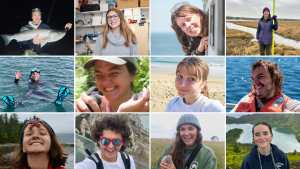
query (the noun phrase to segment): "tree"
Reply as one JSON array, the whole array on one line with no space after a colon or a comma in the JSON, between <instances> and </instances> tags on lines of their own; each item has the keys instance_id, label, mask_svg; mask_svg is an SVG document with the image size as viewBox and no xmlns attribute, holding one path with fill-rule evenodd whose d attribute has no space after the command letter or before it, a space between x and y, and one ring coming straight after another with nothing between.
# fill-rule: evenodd
<instances>
[{"instance_id":1,"label":"tree","mask_svg":"<svg viewBox=\"0 0 300 169\"><path fill-rule=\"evenodd\" d=\"M3 119L3 115L0 115L0 143L6 143L7 137L7 135L5 123Z\"/></svg>"},{"instance_id":2,"label":"tree","mask_svg":"<svg viewBox=\"0 0 300 169\"><path fill-rule=\"evenodd\" d=\"M234 152L239 153L241 152L239 148L239 146L237 142L234 146Z\"/></svg>"},{"instance_id":3,"label":"tree","mask_svg":"<svg viewBox=\"0 0 300 169\"><path fill-rule=\"evenodd\" d=\"M11 115L9 119L7 131L7 134L9 142L15 143L19 142L19 128L18 115L15 113L11 114Z\"/></svg>"}]
</instances>

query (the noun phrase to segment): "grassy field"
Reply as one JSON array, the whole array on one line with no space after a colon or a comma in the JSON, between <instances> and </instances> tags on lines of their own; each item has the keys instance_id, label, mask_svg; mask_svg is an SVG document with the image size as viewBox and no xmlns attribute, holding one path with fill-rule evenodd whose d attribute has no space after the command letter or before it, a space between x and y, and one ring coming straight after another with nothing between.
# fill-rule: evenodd
<instances>
[{"instance_id":1,"label":"grassy field","mask_svg":"<svg viewBox=\"0 0 300 169\"><path fill-rule=\"evenodd\" d=\"M226 147L226 169L240 169L240 167L243 161L244 157L248 154L249 154L251 147L252 149L253 144L245 144L237 143L240 151L239 153L234 152L234 145L232 144L228 144L227 142ZM300 163L300 153L298 152L294 152L296 153L285 153L289 161L291 169L299 169Z\"/></svg>"},{"instance_id":2,"label":"grassy field","mask_svg":"<svg viewBox=\"0 0 300 169\"><path fill-rule=\"evenodd\" d=\"M275 31L275 34L277 34L281 36L286 38L291 39L298 41L300 41L300 22L282 21L278 21L278 30ZM258 21L226 21L229 22L239 25L253 28L257 28L258 24Z\"/></svg>"},{"instance_id":3,"label":"grassy field","mask_svg":"<svg viewBox=\"0 0 300 169\"><path fill-rule=\"evenodd\" d=\"M151 141L151 169L155 169L156 165L157 162L159 158L168 144L169 144L173 141L170 139L162 139L152 138ZM217 169L224 169L225 167L225 142L213 142L203 141L203 145L205 145L211 148L214 152L217 158Z\"/></svg>"},{"instance_id":4,"label":"grassy field","mask_svg":"<svg viewBox=\"0 0 300 169\"><path fill-rule=\"evenodd\" d=\"M256 55L260 55L259 50L259 45L257 41L251 41L251 40L256 38L251 35L252 34L243 31L227 28L226 29L226 55L252 55L252 56ZM274 47L274 55L280 56L283 55L289 55L287 56L294 55L300 55L300 49L295 49L292 47L286 46L282 44L277 45L275 42Z\"/></svg>"}]
</instances>

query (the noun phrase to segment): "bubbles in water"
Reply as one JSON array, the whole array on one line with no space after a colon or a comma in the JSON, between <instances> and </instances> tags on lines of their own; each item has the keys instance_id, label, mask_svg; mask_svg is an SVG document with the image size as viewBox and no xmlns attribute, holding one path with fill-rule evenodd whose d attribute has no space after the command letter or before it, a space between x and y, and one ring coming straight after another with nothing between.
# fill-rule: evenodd
<instances>
[{"instance_id":1,"label":"bubbles in water","mask_svg":"<svg viewBox=\"0 0 300 169\"><path fill-rule=\"evenodd\" d=\"M242 76L242 81L244 79Z\"/></svg>"},{"instance_id":2,"label":"bubbles in water","mask_svg":"<svg viewBox=\"0 0 300 169\"><path fill-rule=\"evenodd\" d=\"M279 58L278 61L281 61Z\"/></svg>"},{"instance_id":3,"label":"bubbles in water","mask_svg":"<svg viewBox=\"0 0 300 169\"><path fill-rule=\"evenodd\" d=\"M237 79L234 80L237 81Z\"/></svg>"},{"instance_id":4,"label":"bubbles in water","mask_svg":"<svg viewBox=\"0 0 300 169\"><path fill-rule=\"evenodd\" d=\"M244 80L245 82L247 81L245 80Z\"/></svg>"}]
</instances>

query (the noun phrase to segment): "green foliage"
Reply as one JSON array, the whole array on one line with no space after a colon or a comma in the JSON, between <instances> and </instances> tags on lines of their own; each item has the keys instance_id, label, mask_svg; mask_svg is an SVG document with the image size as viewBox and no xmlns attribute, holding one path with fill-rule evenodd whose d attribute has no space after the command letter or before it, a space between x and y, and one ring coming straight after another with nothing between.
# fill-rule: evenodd
<instances>
[{"instance_id":1,"label":"green foliage","mask_svg":"<svg viewBox=\"0 0 300 169\"><path fill-rule=\"evenodd\" d=\"M238 153L241 152L239 148L239 146L237 142L235 145L234 143L234 152Z\"/></svg>"},{"instance_id":2,"label":"green foliage","mask_svg":"<svg viewBox=\"0 0 300 169\"><path fill-rule=\"evenodd\" d=\"M0 118L0 143L6 143L7 136L6 133L7 133L5 125L3 118L3 116L1 113Z\"/></svg>"},{"instance_id":3,"label":"green foliage","mask_svg":"<svg viewBox=\"0 0 300 169\"><path fill-rule=\"evenodd\" d=\"M19 128L18 115L15 113L14 113L10 116L7 128L7 134L9 142L10 142L14 143L19 142Z\"/></svg>"},{"instance_id":4,"label":"green foliage","mask_svg":"<svg viewBox=\"0 0 300 169\"><path fill-rule=\"evenodd\" d=\"M96 85L94 76L93 75L93 69L86 70L82 67L84 63L88 60L92 58L93 57L78 57L76 58L75 69L75 75L76 85L75 83L76 88L75 95L76 99L78 99L82 93L86 93L89 88ZM145 87L149 86L149 79L150 75L149 70L149 57L136 57L137 61L136 63L137 69L136 77L133 83L134 87L133 89L133 93L137 93L141 91L142 91L143 87Z\"/></svg>"},{"instance_id":5,"label":"green foliage","mask_svg":"<svg viewBox=\"0 0 300 169\"><path fill-rule=\"evenodd\" d=\"M226 134L226 143L231 143L235 144L237 139L238 139L243 132L243 130L241 129L236 128L229 130Z\"/></svg>"}]
</instances>

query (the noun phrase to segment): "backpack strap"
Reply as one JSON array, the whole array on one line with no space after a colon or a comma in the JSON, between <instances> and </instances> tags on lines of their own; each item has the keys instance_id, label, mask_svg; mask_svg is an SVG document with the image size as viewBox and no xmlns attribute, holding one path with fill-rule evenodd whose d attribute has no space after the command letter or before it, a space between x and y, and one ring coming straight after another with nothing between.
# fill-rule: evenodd
<instances>
[{"instance_id":1,"label":"backpack strap","mask_svg":"<svg viewBox=\"0 0 300 169\"><path fill-rule=\"evenodd\" d=\"M130 169L130 159L129 155L125 152L120 151L120 153L122 158L123 164L124 162L125 169Z\"/></svg>"},{"instance_id":2,"label":"backpack strap","mask_svg":"<svg viewBox=\"0 0 300 169\"><path fill-rule=\"evenodd\" d=\"M89 156L93 155L91 153L87 148L85 151Z\"/></svg>"},{"instance_id":3,"label":"backpack strap","mask_svg":"<svg viewBox=\"0 0 300 169\"><path fill-rule=\"evenodd\" d=\"M190 165L194 159L195 157L202 147L202 145L203 144L199 143L192 152L186 164L184 169L188 169Z\"/></svg>"},{"instance_id":4,"label":"backpack strap","mask_svg":"<svg viewBox=\"0 0 300 169\"><path fill-rule=\"evenodd\" d=\"M99 156L98 153L93 153L95 154L90 155L88 158L93 161L94 161L97 167L97 169L104 169L102 161Z\"/></svg>"}]
</instances>

